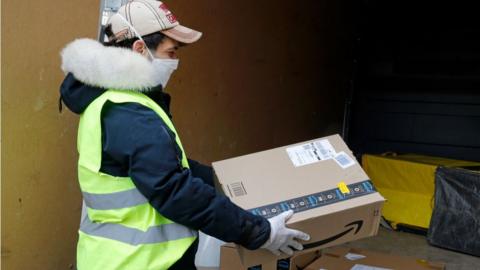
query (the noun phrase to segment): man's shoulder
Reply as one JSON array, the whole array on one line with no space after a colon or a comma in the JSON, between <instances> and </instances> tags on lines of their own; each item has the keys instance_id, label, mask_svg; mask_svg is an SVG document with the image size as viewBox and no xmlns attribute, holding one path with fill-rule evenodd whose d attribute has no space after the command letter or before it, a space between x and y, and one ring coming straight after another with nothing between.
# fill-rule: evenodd
<instances>
[{"instance_id":1,"label":"man's shoulder","mask_svg":"<svg viewBox=\"0 0 480 270\"><path fill-rule=\"evenodd\" d=\"M142 104L136 102L116 103L111 102L107 101L102 111L102 118L107 120L113 118L121 118L128 122L141 120L141 119L153 121L157 120L163 122L160 117L153 109L146 106Z\"/></svg>"},{"instance_id":2,"label":"man's shoulder","mask_svg":"<svg viewBox=\"0 0 480 270\"><path fill-rule=\"evenodd\" d=\"M167 126L161 117L152 109L139 103L134 102L120 103L107 102L102 111L102 122L105 127L110 130L114 129L118 131L124 131L128 130L132 131L136 131L135 133L141 132L143 130L153 130L158 129L160 130Z\"/></svg>"}]
</instances>

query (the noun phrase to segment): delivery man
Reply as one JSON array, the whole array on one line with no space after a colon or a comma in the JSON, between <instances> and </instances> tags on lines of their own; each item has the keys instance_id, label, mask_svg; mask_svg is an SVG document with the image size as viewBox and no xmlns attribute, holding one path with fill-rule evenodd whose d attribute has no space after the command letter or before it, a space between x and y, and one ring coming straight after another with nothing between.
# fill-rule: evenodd
<instances>
[{"instance_id":1,"label":"delivery man","mask_svg":"<svg viewBox=\"0 0 480 270\"><path fill-rule=\"evenodd\" d=\"M245 211L235 205L226 197L215 192L211 168L188 159L170 116L170 96L163 91L167 86L170 76L178 66L177 50L183 45L193 43L200 39L201 33L180 25L176 18L163 2L151 0L133 0L124 5L109 20L105 31L109 41L103 44L89 39L74 40L62 50L62 70L67 74L61 86L61 100L72 111L80 115L78 134L78 178L86 209L81 221L77 251L78 270L89 270L130 269L134 270L195 269L194 260L198 242L197 234L199 230L224 241L236 243L250 249L265 248L278 255L282 252L291 255L294 249L301 250L302 246L297 240L308 240L309 236L302 232L286 228L285 223L293 213L286 212L268 220Z\"/></svg>"}]
</instances>

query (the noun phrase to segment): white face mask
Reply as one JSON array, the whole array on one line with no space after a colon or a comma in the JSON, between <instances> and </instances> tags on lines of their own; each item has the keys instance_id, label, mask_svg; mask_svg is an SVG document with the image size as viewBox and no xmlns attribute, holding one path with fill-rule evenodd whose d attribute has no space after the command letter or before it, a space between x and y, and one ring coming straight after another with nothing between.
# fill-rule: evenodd
<instances>
[{"instance_id":1,"label":"white face mask","mask_svg":"<svg viewBox=\"0 0 480 270\"><path fill-rule=\"evenodd\" d=\"M156 79L157 77L160 85L161 84L164 90L169 80L171 75L177 68L179 63L179 59L159 59L157 58L152 61L155 71L156 75Z\"/></svg>"},{"instance_id":2,"label":"white face mask","mask_svg":"<svg viewBox=\"0 0 480 270\"><path fill-rule=\"evenodd\" d=\"M156 79L158 79L159 85L160 83L165 90L165 88L169 80L172 73L178 68L179 60L177 59L167 59L155 58L149 49L148 52L152 60L152 64L154 68L155 72Z\"/></svg>"},{"instance_id":3,"label":"white face mask","mask_svg":"<svg viewBox=\"0 0 480 270\"><path fill-rule=\"evenodd\" d=\"M163 59L154 57L151 51L147 47L147 51L152 61L152 64L154 68L155 75L156 81L157 79L158 84L161 84L163 89L165 89L168 82L170 78L172 73L178 68L179 60L177 59ZM146 43L141 36L137 31L122 15L118 14L121 19L133 30L135 34L140 40L144 42L146 47Z\"/></svg>"}]
</instances>

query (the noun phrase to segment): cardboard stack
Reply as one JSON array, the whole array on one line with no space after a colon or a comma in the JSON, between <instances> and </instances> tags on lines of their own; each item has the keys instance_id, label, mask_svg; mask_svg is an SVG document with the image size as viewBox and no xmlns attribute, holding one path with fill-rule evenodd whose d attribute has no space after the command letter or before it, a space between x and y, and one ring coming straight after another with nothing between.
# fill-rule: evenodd
<instances>
[{"instance_id":1,"label":"cardboard stack","mask_svg":"<svg viewBox=\"0 0 480 270\"><path fill-rule=\"evenodd\" d=\"M323 252L321 257L317 259L307 267L304 270L395 270L441 270L445 269L445 264L437 262L431 262L426 260L380 253L359 249L355 249L344 247L339 247Z\"/></svg>"},{"instance_id":2,"label":"cardboard stack","mask_svg":"<svg viewBox=\"0 0 480 270\"><path fill-rule=\"evenodd\" d=\"M220 270L245 270L246 268L243 264L238 253L237 247L232 244L227 244L221 247L221 253ZM321 251L319 250L311 250L310 252L302 254L298 254L291 257L289 261L289 270L303 269L310 264L320 257ZM266 263L261 264L262 268L260 269L277 269L277 260L273 260Z\"/></svg>"}]
</instances>

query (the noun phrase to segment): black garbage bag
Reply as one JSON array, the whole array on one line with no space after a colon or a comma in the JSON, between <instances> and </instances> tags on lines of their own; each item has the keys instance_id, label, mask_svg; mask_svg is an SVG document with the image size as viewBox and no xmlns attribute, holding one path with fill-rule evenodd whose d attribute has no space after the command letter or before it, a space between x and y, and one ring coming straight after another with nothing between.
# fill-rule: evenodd
<instances>
[{"instance_id":1,"label":"black garbage bag","mask_svg":"<svg viewBox=\"0 0 480 270\"><path fill-rule=\"evenodd\" d=\"M436 170L435 181L435 199L434 208L428 232L428 242L433 245L477 256L480 256L480 172L476 171L459 168L448 168L440 167Z\"/></svg>"}]
</instances>

